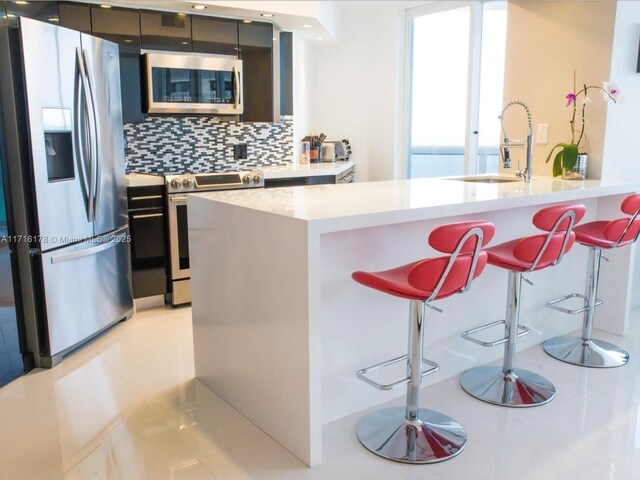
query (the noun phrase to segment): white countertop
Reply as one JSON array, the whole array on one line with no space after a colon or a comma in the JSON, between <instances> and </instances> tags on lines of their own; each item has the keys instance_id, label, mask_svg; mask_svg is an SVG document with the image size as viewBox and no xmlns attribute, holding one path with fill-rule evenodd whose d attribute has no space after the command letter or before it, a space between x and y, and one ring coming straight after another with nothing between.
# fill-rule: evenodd
<instances>
[{"instance_id":1,"label":"white countertop","mask_svg":"<svg viewBox=\"0 0 640 480\"><path fill-rule=\"evenodd\" d=\"M126 175L126 187L136 187L149 186L164 185L164 176L158 175L139 173L130 173Z\"/></svg>"},{"instance_id":2,"label":"white countertop","mask_svg":"<svg viewBox=\"0 0 640 480\"><path fill-rule=\"evenodd\" d=\"M354 161L341 161L339 162L330 162L313 164L277 166L261 167L264 173L264 180L284 178L303 177L327 175L337 175L354 166Z\"/></svg>"},{"instance_id":3,"label":"white countertop","mask_svg":"<svg viewBox=\"0 0 640 480\"><path fill-rule=\"evenodd\" d=\"M624 185L596 180L574 181L555 179L548 177L537 177L528 185L522 181L490 184L466 182L449 179L419 179L281 188L277 189L256 189L201 193L198 197L227 204L314 223L323 224L331 230L330 222L338 231L343 220L352 228L357 225L361 227L429 218L443 217L477 212L584 199L599 196L620 194L640 190L640 185Z\"/></svg>"}]
</instances>

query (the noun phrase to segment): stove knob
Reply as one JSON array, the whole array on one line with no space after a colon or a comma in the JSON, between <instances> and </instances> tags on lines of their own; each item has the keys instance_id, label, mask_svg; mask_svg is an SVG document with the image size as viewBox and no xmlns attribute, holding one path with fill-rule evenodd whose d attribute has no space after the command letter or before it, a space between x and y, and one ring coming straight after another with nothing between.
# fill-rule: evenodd
<instances>
[{"instance_id":1,"label":"stove knob","mask_svg":"<svg viewBox=\"0 0 640 480\"><path fill-rule=\"evenodd\" d=\"M192 188L194 185L194 181L190 178L186 178L182 181L182 185L185 187L183 188Z\"/></svg>"},{"instance_id":2,"label":"stove knob","mask_svg":"<svg viewBox=\"0 0 640 480\"><path fill-rule=\"evenodd\" d=\"M251 177L249 175L246 175L242 176L242 183L245 184L249 184L251 181Z\"/></svg>"},{"instance_id":3,"label":"stove knob","mask_svg":"<svg viewBox=\"0 0 640 480\"><path fill-rule=\"evenodd\" d=\"M257 184L261 182L262 178L259 174L257 174L253 176L253 182Z\"/></svg>"},{"instance_id":4,"label":"stove knob","mask_svg":"<svg viewBox=\"0 0 640 480\"><path fill-rule=\"evenodd\" d=\"M179 189L182 185L182 183L176 178L175 178L170 181L170 186L174 189Z\"/></svg>"}]
</instances>

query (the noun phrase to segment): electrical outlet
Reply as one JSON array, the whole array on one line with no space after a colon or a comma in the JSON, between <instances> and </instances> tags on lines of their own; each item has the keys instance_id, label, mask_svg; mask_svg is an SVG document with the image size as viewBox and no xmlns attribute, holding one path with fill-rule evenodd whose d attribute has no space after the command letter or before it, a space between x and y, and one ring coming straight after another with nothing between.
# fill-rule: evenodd
<instances>
[{"instance_id":1,"label":"electrical outlet","mask_svg":"<svg viewBox=\"0 0 640 480\"><path fill-rule=\"evenodd\" d=\"M247 148L247 144L245 143L240 143L242 144L237 144L233 145L234 156L234 160L245 159L249 158L248 157Z\"/></svg>"},{"instance_id":2,"label":"electrical outlet","mask_svg":"<svg viewBox=\"0 0 640 480\"><path fill-rule=\"evenodd\" d=\"M548 124L537 124L536 141L537 144L547 144L548 140Z\"/></svg>"}]
</instances>

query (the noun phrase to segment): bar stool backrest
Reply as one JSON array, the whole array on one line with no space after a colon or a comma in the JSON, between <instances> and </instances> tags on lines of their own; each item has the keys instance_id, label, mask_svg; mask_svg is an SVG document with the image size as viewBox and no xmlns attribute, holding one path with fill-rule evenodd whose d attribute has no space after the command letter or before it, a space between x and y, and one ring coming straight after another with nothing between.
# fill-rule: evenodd
<instances>
[{"instance_id":1,"label":"bar stool backrest","mask_svg":"<svg viewBox=\"0 0 640 480\"><path fill-rule=\"evenodd\" d=\"M621 204L621 210L632 217L628 218L624 218L610 221L604 229L604 235L607 240L615 242L615 246L622 246L636 241L640 233L640 218L638 218L640 211L640 194L633 194L626 197Z\"/></svg>"},{"instance_id":2,"label":"bar stool backrest","mask_svg":"<svg viewBox=\"0 0 640 480\"><path fill-rule=\"evenodd\" d=\"M571 205L558 205L541 209L534 215L532 222L539 229L548 231L550 233L531 236L519 240L514 247L513 254L515 258L523 262L532 263L528 271L532 271L555 265L560 262L564 254L570 250L575 240L575 235L573 228L584 216L586 212L586 206L579 204Z\"/></svg>"},{"instance_id":3,"label":"bar stool backrest","mask_svg":"<svg viewBox=\"0 0 640 480\"><path fill-rule=\"evenodd\" d=\"M429 244L435 249L452 255L448 256L427 259L415 264L409 273L407 278L410 285L420 290L432 292L426 302L431 301L465 291L470 287L471 281L481 274L487 262L487 254L482 249L492 239L495 232L495 227L492 223L485 221L472 221L443 225L433 230L428 238Z\"/></svg>"}]
</instances>

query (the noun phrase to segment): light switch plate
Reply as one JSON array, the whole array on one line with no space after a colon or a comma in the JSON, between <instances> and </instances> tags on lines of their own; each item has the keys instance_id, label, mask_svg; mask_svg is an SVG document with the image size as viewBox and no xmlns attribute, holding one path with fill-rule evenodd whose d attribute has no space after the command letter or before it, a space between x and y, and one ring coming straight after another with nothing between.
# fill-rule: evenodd
<instances>
[{"instance_id":1,"label":"light switch plate","mask_svg":"<svg viewBox=\"0 0 640 480\"><path fill-rule=\"evenodd\" d=\"M537 124L536 139L536 143L539 144L547 144L548 132L548 124Z\"/></svg>"}]
</instances>

